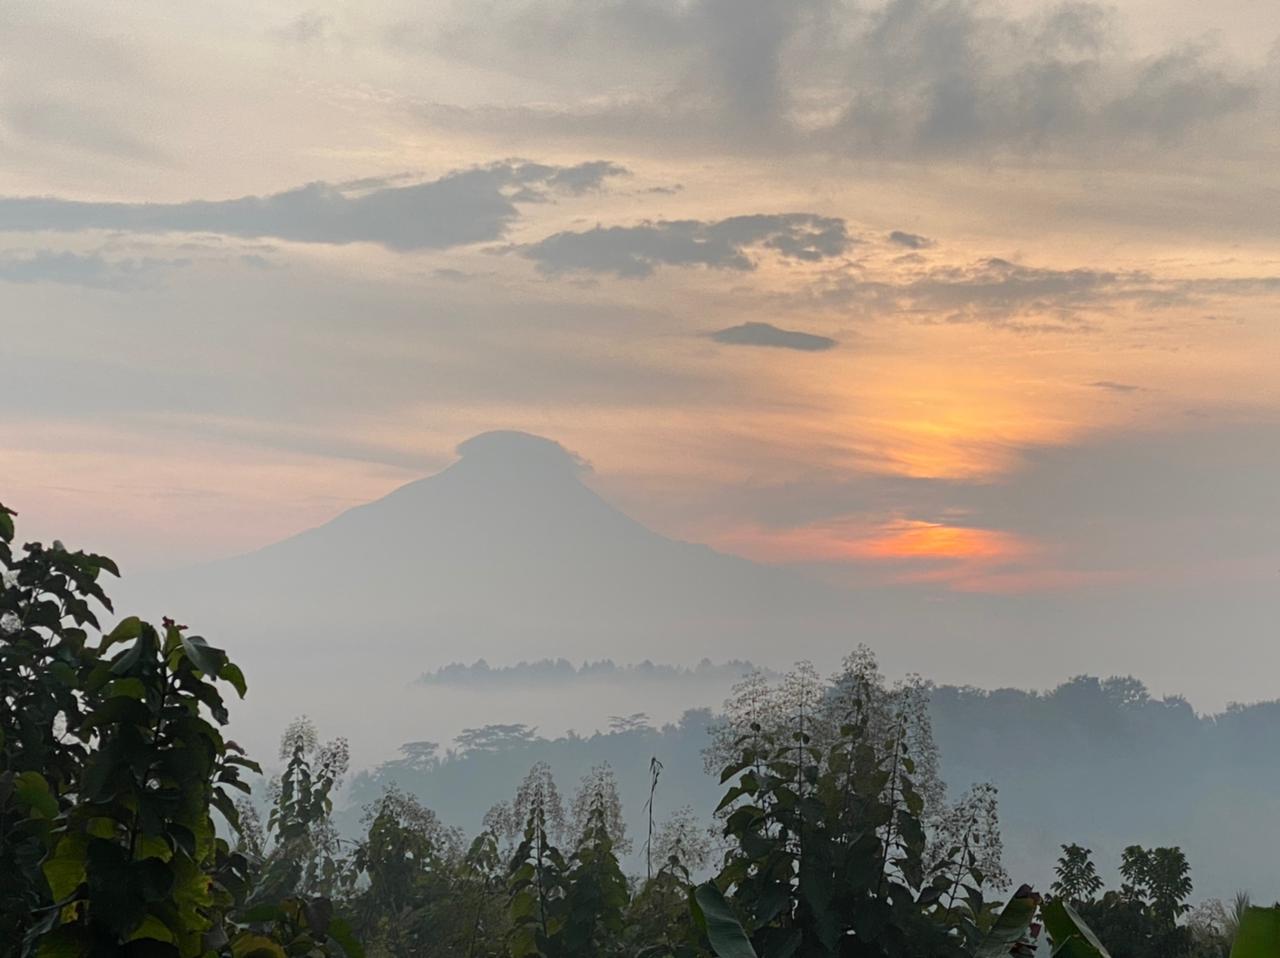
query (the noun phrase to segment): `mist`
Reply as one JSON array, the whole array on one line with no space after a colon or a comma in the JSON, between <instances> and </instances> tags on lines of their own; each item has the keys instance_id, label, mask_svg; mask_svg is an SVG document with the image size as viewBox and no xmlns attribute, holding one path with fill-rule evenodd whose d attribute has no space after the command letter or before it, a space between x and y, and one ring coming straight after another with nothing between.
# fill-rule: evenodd
<instances>
[{"instance_id":1,"label":"mist","mask_svg":"<svg viewBox=\"0 0 1280 958\"><path fill-rule=\"evenodd\" d=\"M1073 958L1273 958L1280 953L1276 819L1280 586L1280 16L1261 0L1062 0L393 0L109 6L74 1L0 7L0 954L373 958L983 958L1070 953Z\"/></svg>"}]
</instances>

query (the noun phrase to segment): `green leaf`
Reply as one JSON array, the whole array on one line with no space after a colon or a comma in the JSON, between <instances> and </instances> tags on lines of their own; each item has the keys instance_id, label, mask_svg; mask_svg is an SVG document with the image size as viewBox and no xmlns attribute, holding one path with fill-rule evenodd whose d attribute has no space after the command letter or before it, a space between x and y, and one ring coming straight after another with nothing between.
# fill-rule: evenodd
<instances>
[{"instance_id":1,"label":"green leaf","mask_svg":"<svg viewBox=\"0 0 1280 958\"><path fill-rule=\"evenodd\" d=\"M1012 897L974 952L975 958L1007 958L1013 945L1020 941L1027 932L1036 912L1036 900L1030 897Z\"/></svg>"},{"instance_id":2,"label":"green leaf","mask_svg":"<svg viewBox=\"0 0 1280 958\"><path fill-rule=\"evenodd\" d=\"M244 933L231 940L231 952L234 958L288 958L287 954L282 946L272 938L263 935L250 933Z\"/></svg>"},{"instance_id":3,"label":"green leaf","mask_svg":"<svg viewBox=\"0 0 1280 958\"><path fill-rule=\"evenodd\" d=\"M1248 907L1241 921L1238 932L1230 952L1230 958L1273 958L1280 955L1280 907Z\"/></svg>"},{"instance_id":4,"label":"green leaf","mask_svg":"<svg viewBox=\"0 0 1280 958\"><path fill-rule=\"evenodd\" d=\"M230 662L226 662L218 672L218 677L230 683L236 690L240 698L244 698L247 688L245 678L239 667Z\"/></svg>"},{"instance_id":5,"label":"green leaf","mask_svg":"<svg viewBox=\"0 0 1280 958\"><path fill-rule=\"evenodd\" d=\"M81 927L63 926L40 938L36 954L37 958L82 958L89 953L89 943L86 930Z\"/></svg>"},{"instance_id":6,"label":"green leaf","mask_svg":"<svg viewBox=\"0 0 1280 958\"><path fill-rule=\"evenodd\" d=\"M695 888L694 897L704 920L707 937L717 958L758 958L744 930L730 909L718 887L712 882L707 882Z\"/></svg>"},{"instance_id":7,"label":"green leaf","mask_svg":"<svg viewBox=\"0 0 1280 958\"><path fill-rule=\"evenodd\" d=\"M141 634L142 624L140 619L136 616L130 616L121 620L103 640L100 650L104 652L115 643L136 640Z\"/></svg>"},{"instance_id":8,"label":"green leaf","mask_svg":"<svg viewBox=\"0 0 1280 958\"><path fill-rule=\"evenodd\" d=\"M137 700L145 699L146 689L141 680L135 677L112 680L105 688L104 695L108 697L121 696Z\"/></svg>"},{"instance_id":9,"label":"green leaf","mask_svg":"<svg viewBox=\"0 0 1280 958\"><path fill-rule=\"evenodd\" d=\"M100 816L91 818L85 823L85 833L90 836L108 840L112 839L117 835L118 824L114 818Z\"/></svg>"},{"instance_id":10,"label":"green leaf","mask_svg":"<svg viewBox=\"0 0 1280 958\"><path fill-rule=\"evenodd\" d=\"M284 918L284 912L277 903L262 903L249 908L239 915L239 920L245 923L260 923L280 920Z\"/></svg>"},{"instance_id":11,"label":"green leaf","mask_svg":"<svg viewBox=\"0 0 1280 958\"><path fill-rule=\"evenodd\" d=\"M142 939L148 939L171 943L176 943L175 934L160 919L153 915L148 915L135 931L131 933L126 940L131 941Z\"/></svg>"},{"instance_id":12,"label":"green leaf","mask_svg":"<svg viewBox=\"0 0 1280 958\"><path fill-rule=\"evenodd\" d=\"M139 891L147 903L155 903L165 901L173 891L175 884L175 876L165 862L157 858L147 858L135 864L131 870L134 876Z\"/></svg>"},{"instance_id":13,"label":"green leaf","mask_svg":"<svg viewBox=\"0 0 1280 958\"><path fill-rule=\"evenodd\" d=\"M146 629L142 629L133 646L119 656L112 662L110 671L113 675L123 676L137 667L145 655L152 654L154 650L154 633Z\"/></svg>"},{"instance_id":14,"label":"green leaf","mask_svg":"<svg viewBox=\"0 0 1280 958\"><path fill-rule=\"evenodd\" d=\"M98 568L108 572L117 578L120 577L119 567L115 561L106 556L94 554L88 557L94 564Z\"/></svg>"},{"instance_id":15,"label":"green leaf","mask_svg":"<svg viewBox=\"0 0 1280 958\"><path fill-rule=\"evenodd\" d=\"M714 810L718 813L748 792L742 786L734 786L727 791Z\"/></svg>"},{"instance_id":16,"label":"green leaf","mask_svg":"<svg viewBox=\"0 0 1280 958\"><path fill-rule=\"evenodd\" d=\"M43 862L42 869L51 891L54 901L59 902L66 900L75 892L86 879L86 853L88 841L84 835L70 834L63 837L57 845L54 852Z\"/></svg>"},{"instance_id":17,"label":"green leaf","mask_svg":"<svg viewBox=\"0 0 1280 958\"><path fill-rule=\"evenodd\" d=\"M1112 958L1105 947L1075 910L1064 901L1055 899L1043 908L1042 913L1046 928L1055 945L1052 954L1056 958Z\"/></svg>"},{"instance_id":18,"label":"green leaf","mask_svg":"<svg viewBox=\"0 0 1280 958\"><path fill-rule=\"evenodd\" d=\"M134 854L134 861L140 861L153 858L166 862L172 858L172 849L163 837L142 834L137 837Z\"/></svg>"},{"instance_id":19,"label":"green leaf","mask_svg":"<svg viewBox=\"0 0 1280 958\"><path fill-rule=\"evenodd\" d=\"M208 676L217 677L226 662L226 654L221 650L209 646L201 636L188 636L182 635L181 640L182 646L187 656L194 666Z\"/></svg>"},{"instance_id":20,"label":"green leaf","mask_svg":"<svg viewBox=\"0 0 1280 958\"><path fill-rule=\"evenodd\" d=\"M24 771L14 778L13 791L16 796L33 814L43 818L52 819L58 814L58 803L52 794L45 778L37 771Z\"/></svg>"},{"instance_id":21,"label":"green leaf","mask_svg":"<svg viewBox=\"0 0 1280 958\"><path fill-rule=\"evenodd\" d=\"M347 958L364 958L364 950L347 923L339 918L335 918L330 923L328 930L328 936L341 947Z\"/></svg>"}]
</instances>

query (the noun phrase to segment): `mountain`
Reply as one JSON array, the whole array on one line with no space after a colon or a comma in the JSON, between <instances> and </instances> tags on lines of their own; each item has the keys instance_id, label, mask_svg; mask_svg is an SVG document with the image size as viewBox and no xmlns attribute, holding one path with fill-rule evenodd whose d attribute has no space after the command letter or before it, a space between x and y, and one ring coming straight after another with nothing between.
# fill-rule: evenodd
<instances>
[{"instance_id":1,"label":"mountain","mask_svg":"<svg viewBox=\"0 0 1280 958\"><path fill-rule=\"evenodd\" d=\"M276 726L297 712L330 713L350 724L343 711L358 711L364 721L383 711L389 696L417 715L417 699L439 700L443 693L412 690L408 706L401 692L416 675L449 663L484 658L500 663L548 657L692 663L705 656L746 658L772 648L771 659L791 657L789 648L778 656L779 638L803 633L807 640L846 649L856 615L849 597L790 570L769 567L659 535L618 511L582 482L588 466L553 440L506 431L481 434L461 444L457 462L436 475L407 484L379 500L351 509L323 525L246 555L124 583L122 609L173 615L232 652L257 687L245 707L255 716L267 708ZM401 739L386 733L379 750L414 737L409 729ZM725 687L721 681L705 704L716 704Z\"/></svg>"},{"instance_id":2,"label":"mountain","mask_svg":"<svg viewBox=\"0 0 1280 958\"><path fill-rule=\"evenodd\" d=\"M410 483L377 501L348 510L326 524L250 554L163 577L164 599L189 618L207 618L270 633L280 642L299 638L311 645L319 632L340 641L377 635L383 645L419 651L423 669L467 657L600 657L635 642L636 659L654 655L677 660L724 652L720 639L732 637L735 654L750 654L754 638L773 640L780 628L845 610L835 591L789 571L767 567L656 534L612 507L581 481L586 465L554 441L518 432L490 432L461 444L458 462L436 475Z\"/></svg>"}]
</instances>

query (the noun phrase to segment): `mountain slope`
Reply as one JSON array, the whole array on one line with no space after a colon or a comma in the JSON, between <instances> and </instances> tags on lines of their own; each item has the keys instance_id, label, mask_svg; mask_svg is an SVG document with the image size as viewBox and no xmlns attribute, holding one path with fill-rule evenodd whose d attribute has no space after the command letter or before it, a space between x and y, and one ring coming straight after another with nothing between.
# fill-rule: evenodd
<instances>
[{"instance_id":1,"label":"mountain slope","mask_svg":"<svg viewBox=\"0 0 1280 958\"><path fill-rule=\"evenodd\" d=\"M417 648L423 668L466 657L601 656L602 638L615 655L624 643L643 642L635 658L657 655L682 660L723 651L717 640L732 637L737 652L815 617L832 625L843 604L833 591L797 575L659 536L612 507L581 482L582 464L553 441L521 433L487 433L461 444L459 461L435 476L409 483L380 500L347 511L330 522L249 555L169 575L154 584L184 617L274 633L278 641L379 633L389 646Z\"/></svg>"}]
</instances>

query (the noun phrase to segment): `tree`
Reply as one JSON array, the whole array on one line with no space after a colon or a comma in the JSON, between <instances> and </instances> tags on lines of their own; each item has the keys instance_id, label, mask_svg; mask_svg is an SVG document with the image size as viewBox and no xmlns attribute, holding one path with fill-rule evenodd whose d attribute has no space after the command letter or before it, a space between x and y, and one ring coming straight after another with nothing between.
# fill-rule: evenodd
<instances>
[{"instance_id":1,"label":"tree","mask_svg":"<svg viewBox=\"0 0 1280 958\"><path fill-rule=\"evenodd\" d=\"M1003 846L999 823L998 790L988 782L972 786L956 803L946 805L931 823L928 866L932 872L944 861L963 861L967 870L976 869L982 877L982 884L997 890L1007 889L1009 882L1002 861Z\"/></svg>"},{"instance_id":2,"label":"tree","mask_svg":"<svg viewBox=\"0 0 1280 958\"><path fill-rule=\"evenodd\" d=\"M1172 926L1190 908L1186 903L1193 889L1188 861L1180 848L1174 847L1155 848L1150 852L1146 869L1146 884L1153 912L1157 918L1168 926Z\"/></svg>"},{"instance_id":3,"label":"tree","mask_svg":"<svg viewBox=\"0 0 1280 958\"><path fill-rule=\"evenodd\" d=\"M241 773L260 769L220 732L229 719L223 688L245 695L245 677L224 652L167 617L158 628L135 617L123 618L104 636L89 601L113 611L97 579L117 568L105 557L32 543L13 553L13 513L0 505L0 873L0 956L148 955L179 958L298 954L358 956L360 951L327 899L285 898L245 910L255 872L242 848L231 849L225 834L235 835L242 825L231 791L249 792Z\"/></svg>"},{"instance_id":4,"label":"tree","mask_svg":"<svg viewBox=\"0 0 1280 958\"><path fill-rule=\"evenodd\" d=\"M536 740L536 729L523 724L492 724L477 728L468 728L459 733L455 739L461 751L497 751L526 745Z\"/></svg>"},{"instance_id":5,"label":"tree","mask_svg":"<svg viewBox=\"0 0 1280 958\"><path fill-rule=\"evenodd\" d=\"M449 946L457 947L469 924L456 908L454 900L460 890L453 878L463 870L460 834L442 825L435 814L399 789L392 788L363 810L366 833L352 857L352 870L364 876L368 884L351 902L357 918L357 928L365 943L398 958L417 955L429 948L440 954Z\"/></svg>"},{"instance_id":6,"label":"tree","mask_svg":"<svg viewBox=\"0 0 1280 958\"><path fill-rule=\"evenodd\" d=\"M608 832L614 849L621 854L627 854L633 846L626 836L626 827L622 811L622 804L614 774L607 762L594 767L581 781L572 801L570 811L572 838L581 842L591 829L599 824L598 817Z\"/></svg>"},{"instance_id":7,"label":"tree","mask_svg":"<svg viewBox=\"0 0 1280 958\"><path fill-rule=\"evenodd\" d=\"M916 714L902 698L886 723L879 708L877 683L850 683L837 699L841 722L834 734L830 729L831 711L813 712L814 697L793 694L797 707L789 721L753 722L737 737L738 757L721 771L721 780L731 785L720 805L730 849L704 908L717 904L720 893L741 921L756 954L829 954L838 951L879 958L927 958L961 954L961 939L930 915L943 891L942 884L925 886L925 832L920 818L925 800L915 787L910 726ZM822 737L818 745L808 727Z\"/></svg>"},{"instance_id":8,"label":"tree","mask_svg":"<svg viewBox=\"0 0 1280 958\"><path fill-rule=\"evenodd\" d=\"M425 740L401 744L399 750L404 757L386 764L389 768L401 769L413 772L421 772L430 770L439 763L439 743Z\"/></svg>"},{"instance_id":9,"label":"tree","mask_svg":"<svg viewBox=\"0 0 1280 958\"><path fill-rule=\"evenodd\" d=\"M346 740L339 738L321 744L315 725L305 716L295 719L282 734L278 757L286 762L283 772L270 783L271 806L265 835L258 841L265 852L255 864L261 873L254 895L254 902L273 901L292 896L333 898L349 890L355 875L340 849L341 841L332 820L333 794L348 769L349 751Z\"/></svg>"},{"instance_id":10,"label":"tree","mask_svg":"<svg viewBox=\"0 0 1280 958\"><path fill-rule=\"evenodd\" d=\"M89 601L111 612L111 604L97 581L103 572L118 573L105 557L32 543L13 554L13 512L0 506L0 863L4 886L0 907L0 947L5 955L126 953L139 949L179 956L201 955L239 934L228 918L247 888L247 864L216 831L215 809L235 828L238 816L227 789L248 789L240 779L242 769L257 769L218 729L229 719L219 682L244 695L245 678L223 653L168 618L159 629L134 617L123 618L110 633L90 638L100 625Z\"/></svg>"},{"instance_id":11,"label":"tree","mask_svg":"<svg viewBox=\"0 0 1280 958\"><path fill-rule=\"evenodd\" d=\"M690 908L691 871L704 869L710 863L711 851L709 838L705 827L701 827L691 807L685 806L679 809L659 827L651 842L651 857L656 857L660 866L641 885L637 894L633 897L626 921L626 943L631 951L645 958L688 958L703 954L699 947L701 934Z\"/></svg>"},{"instance_id":12,"label":"tree","mask_svg":"<svg viewBox=\"0 0 1280 958\"><path fill-rule=\"evenodd\" d=\"M1055 871L1057 877L1051 888L1054 895L1065 899L1075 905L1093 900L1103 886L1103 880L1098 876L1096 868L1090 857L1091 850L1073 843L1061 845L1063 854L1058 860Z\"/></svg>"},{"instance_id":13,"label":"tree","mask_svg":"<svg viewBox=\"0 0 1280 958\"><path fill-rule=\"evenodd\" d=\"M612 734L624 734L635 731L645 731L652 728L649 715L644 712L637 712L626 716L613 715L609 717L609 729Z\"/></svg>"},{"instance_id":14,"label":"tree","mask_svg":"<svg viewBox=\"0 0 1280 958\"><path fill-rule=\"evenodd\" d=\"M692 806L685 805L678 808L659 826L653 841L655 857L663 868L673 864L688 872L702 871L712 863L712 845L708 829L697 817Z\"/></svg>"},{"instance_id":15,"label":"tree","mask_svg":"<svg viewBox=\"0 0 1280 958\"><path fill-rule=\"evenodd\" d=\"M1187 915L1186 923L1191 939L1190 958L1226 958L1231 950L1238 928L1238 920L1243 914L1243 909L1238 915L1230 912L1220 899L1210 899L1200 903ZM1245 895L1245 910L1249 896Z\"/></svg>"},{"instance_id":16,"label":"tree","mask_svg":"<svg viewBox=\"0 0 1280 958\"><path fill-rule=\"evenodd\" d=\"M619 955L624 929L624 918L630 897L627 881L621 870L616 853L621 820L616 786L606 766L593 772L584 785L585 821L565 879L565 922L558 936L563 942L561 953L568 958L598 958L605 955Z\"/></svg>"},{"instance_id":17,"label":"tree","mask_svg":"<svg viewBox=\"0 0 1280 958\"><path fill-rule=\"evenodd\" d=\"M508 942L511 958L560 958L564 954L560 934L565 924L565 877L568 867L555 842L555 836L563 831L564 823L563 807L548 766L541 762L533 768L518 791L510 811L517 815L523 813L524 823L522 838L512 857L508 875L509 913L511 920Z\"/></svg>"},{"instance_id":18,"label":"tree","mask_svg":"<svg viewBox=\"0 0 1280 958\"><path fill-rule=\"evenodd\" d=\"M1194 930L1178 923L1178 918L1189 910L1185 902L1192 890L1189 864L1179 848L1146 849L1139 845L1130 845L1123 850L1120 869L1123 881L1120 891L1109 891L1099 900L1081 903L1081 912L1106 940L1117 956L1136 958L1182 958L1191 955L1195 937Z\"/></svg>"}]
</instances>

